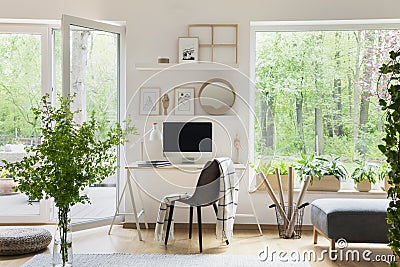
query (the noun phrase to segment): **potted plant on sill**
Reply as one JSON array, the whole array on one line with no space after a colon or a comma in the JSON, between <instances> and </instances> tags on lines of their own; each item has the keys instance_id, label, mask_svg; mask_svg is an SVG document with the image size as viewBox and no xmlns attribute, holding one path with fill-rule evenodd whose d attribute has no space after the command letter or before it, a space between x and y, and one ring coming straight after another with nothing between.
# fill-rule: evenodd
<instances>
[{"instance_id":1,"label":"potted plant on sill","mask_svg":"<svg viewBox=\"0 0 400 267\"><path fill-rule=\"evenodd\" d=\"M313 154L307 156L302 153L301 156L302 157L297 163L299 164L294 167L298 171L301 181L308 175L312 176L311 177L310 185L308 188L309 191L330 191L337 192L340 188L340 179L346 179L347 171L344 166L340 160L340 157L331 156L331 160L321 157L317 157Z\"/></svg>"},{"instance_id":2,"label":"potted plant on sill","mask_svg":"<svg viewBox=\"0 0 400 267\"><path fill-rule=\"evenodd\" d=\"M249 165L253 170L254 170L255 174L260 173L260 172L265 174L269 172L272 166L272 161L267 161L260 158L254 163L250 162ZM265 190L265 186L262 180L261 182L256 174L254 177L255 179L256 177L256 188L253 190Z\"/></svg>"},{"instance_id":3,"label":"potted plant on sill","mask_svg":"<svg viewBox=\"0 0 400 267\"><path fill-rule=\"evenodd\" d=\"M69 213L72 206L78 203L90 203L89 198L81 193L85 187L100 182L117 170L116 159L116 147L125 143L128 133L136 133L135 128L128 125L125 130L118 124L106 130L105 138L101 138L98 134L102 128L95 118L93 113L88 121L79 124L74 121L74 115L80 111L71 111L69 107L73 101L73 97L60 97L59 107L52 107L48 94L42 98L42 109L33 109L34 115L41 118L41 129L42 143L29 149L31 155L24 157L21 161L12 163L4 162L5 166L14 177L19 177L18 189L22 192L26 193L29 199L46 199L53 198L58 211L58 220L53 249L53 266L72 266L72 240L70 230L70 220Z\"/></svg>"},{"instance_id":4,"label":"potted plant on sill","mask_svg":"<svg viewBox=\"0 0 400 267\"><path fill-rule=\"evenodd\" d=\"M388 163L384 162L380 167L379 165L378 172L378 179L381 181L383 181L383 186L380 188L384 191L388 192L389 188L393 187L393 185L389 183L389 176L388 176L390 172L390 168L388 164Z\"/></svg>"},{"instance_id":5,"label":"potted plant on sill","mask_svg":"<svg viewBox=\"0 0 400 267\"><path fill-rule=\"evenodd\" d=\"M250 165L255 171L257 173L261 172L264 173L273 190L275 191L279 190L278 185L276 173L275 169L279 169L281 180L282 189L284 190L288 190L288 169L291 165L282 160L279 161L272 164L264 161L259 161L257 165L251 164ZM263 181L259 180L259 176L256 176L256 184L257 190L266 190L266 187Z\"/></svg>"},{"instance_id":6,"label":"potted plant on sill","mask_svg":"<svg viewBox=\"0 0 400 267\"><path fill-rule=\"evenodd\" d=\"M365 161L355 160L354 162L356 163L356 167L351 175L351 177L354 181L355 185L355 188L360 192L367 192L371 190L371 185L376 183L377 182L378 174L378 166L375 164Z\"/></svg>"},{"instance_id":7,"label":"potted plant on sill","mask_svg":"<svg viewBox=\"0 0 400 267\"><path fill-rule=\"evenodd\" d=\"M8 170L5 168L0 167L0 195L9 195L18 193L16 192L17 182L15 181L14 180Z\"/></svg>"}]
</instances>

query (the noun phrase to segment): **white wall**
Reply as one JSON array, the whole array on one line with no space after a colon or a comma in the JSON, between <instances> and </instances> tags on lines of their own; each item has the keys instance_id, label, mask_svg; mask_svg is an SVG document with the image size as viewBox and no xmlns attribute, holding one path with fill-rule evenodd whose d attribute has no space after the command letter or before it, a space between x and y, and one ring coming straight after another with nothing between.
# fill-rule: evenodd
<instances>
[{"instance_id":1,"label":"white wall","mask_svg":"<svg viewBox=\"0 0 400 267\"><path fill-rule=\"evenodd\" d=\"M226 72L211 72L191 73L187 79L200 80L217 77L223 77L232 82L239 95L243 97L245 101L238 101L234 108L240 112L240 118L246 123L248 119L248 111L245 103L249 97L247 78L241 74L249 75L250 35L250 21L289 20L317 20L398 18L398 11L400 7L400 2L396 0L389 0L377 2L373 0L338 0L334 1L308 0L291 1L287 0L249 0L245 1L211 0L194 1L190 0L151 0L143 1L115 0L111 1L103 0L42 0L32 1L15 0L1 2L0 18L27 19L58 19L64 14L99 20L125 21L127 26L127 103L128 113L137 115L139 109L137 98L130 102L131 98L136 94L138 88L152 73L144 71L136 71L135 63L155 63L158 56L167 56L171 58L171 62L177 62L177 37L186 35L186 24L197 23L239 23L239 70ZM146 83L150 86L158 86L165 90L172 87L181 82L182 72L174 72L165 76L158 76ZM253 196L256 203L256 208L263 223L273 223L274 217L273 212L267 212L267 206L271 201L264 194L258 193ZM246 133L249 129L240 127L236 120L227 121L229 133L233 134L239 132L244 150L242 154L242 161L246 161L247 155ZM147 196L145 207L150 220L155 221L157 203ZM240 212L251 210L243 190L238 208ZM135 146L128 151L127 158L128 162L139 159L139 147ZM220 152L222 156L232 150L231 142L221 138L226 144ZM186 221L187 213L178 212L176 221ZM158 194L163 193L164 188L158 188L156 183L153 189ZM252 219L237 219L237 222L254 223ZM206 221L210 221L212 217L211 210L206 216ZM309 200L325 195L311 194ZM143 120L137 123L142 133Z\"/></svg>"}]
</instances>

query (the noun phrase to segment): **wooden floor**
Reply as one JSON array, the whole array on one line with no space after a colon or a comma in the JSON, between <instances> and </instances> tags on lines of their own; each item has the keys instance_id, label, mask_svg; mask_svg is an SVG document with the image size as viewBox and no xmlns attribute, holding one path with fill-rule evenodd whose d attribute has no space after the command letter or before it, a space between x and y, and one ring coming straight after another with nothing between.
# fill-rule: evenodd
<instances>
[{"instance_id":1,"label":"wooden floor","mask_svg":"<svg viewBox=\"0 0 400 267\"><path fill-rule=\"evenodd\" d=\"M194 229L194 235L191 241L188 238L188 233L187 229L175 229L175 240L169 242L167 247L154 241L154 230L152 229L143 231L143 235L144 241L138 241L137 233L135 229L124 229L119 225L113 227L111 235L107 235L108 227L102 227L73 233L73 253L118 253L149 254L153 253L162 254L168 253L175 254L194 254L199 253L198 246L198 242L196 229ZM277 232L272 230L264 231L264 235L260 236L257 230L235 230L234 237L229 246L222 245L215 238L215 230L211 229L203 229L203 253L216 254L256 255L267 246L270 254L272 250L281 250L289 252L296 251L303 252L307 250L314 250L318 255L323 250L328 248L329 242L321 236L317 245L313 245L312 231L304 231L301 239L293 240L280 239L277 235ZM310 262L311 266L387 266L387 263L369 262L362 261L358 262L339 261L332 262L326 254L323 262ZM385 245L373 244L350 244L349 249L357 249L362 252L363 250L370 249L373 253L369 258L374 259L377 254L384 255L388 255L392 253ZM29 259L34 256L34 253L22 256L0 257L0 266L8 267L11 266L20 266ZM42 226L54 233L54 226ZM52 243L49 248L41 253L51 253ZM0 227L0 231L5 228L7 227Z\"/></svg>"}]
</instances>

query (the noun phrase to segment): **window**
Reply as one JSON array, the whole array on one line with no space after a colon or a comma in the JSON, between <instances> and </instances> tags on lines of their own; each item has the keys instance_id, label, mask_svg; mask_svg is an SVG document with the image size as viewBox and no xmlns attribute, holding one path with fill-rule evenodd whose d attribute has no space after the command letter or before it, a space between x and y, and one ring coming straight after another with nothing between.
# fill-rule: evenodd
<instances>
[{"instance_id":1,"label":"window","mask_svg":"<svg viewBox=\"0 0 400 267\"><path fill-rule=\"evenodd\" d=\"M31 110L32 107L38 108L40 104L40 98L42 89L41 80L41 35L28 33L0 33L0 99L1 103L0 118L0 151L18 150L18 146L9 146L12 144L33 145L37 143L39 138L38 128L40 125L40 121L34 115Z\"/></svg>"},{"instance_id":2,"label":"window","mask_svg":"<svg viewBox=\"0 0 400 267\"><path fill-rule=\"evenodd\" d=\"M39 108L42 95L49 93L54 103L56 94L61 95L62 72L62 55L67 49L62 50L62 45L60 26L55 24L46 24L51 22L43 21L43 25L31 24L25 24L15 21L15 25L6 23L0 25L0 100L1 104L0 115L0 171L1 169L1 160L13 161L18 160L25 155L24 147L37 145L40 140L40 118L36 118L31 110L32 107ZM71 91L77 95L73 108L81 109L83 116L77 119L85 120L94 110L96 118L104 130L98 133L100 137L105 135L106 129L120 121L120 113L124 114L124 107L119 104L124 102L125 83L124 46L124 27L75 18L80 23L89 24L88 28L71 26L70 33L71 42L70 71L65 71L71 75ZM84 189L92 201L92 205L75 205L71 213L74 221L79 223L107 218L111 218L115 210L117 199L120 175L118 172L106 179L100 184ZM0 221L14 223L25 222L28 215L30 222L48 222L51 217L50 209L51 205L49 200L34 202L30 206L26 195L18 192L11 196L0 195L0 201L5 205L11 208L6 211L0 211ZM120 158L120 149L116 152Z\"/></svg>"},{"instance_id":3,"label":"window","mask_svg":"<svg viewBox=\"0 0 400 267\"><path fill-rule=\"evenodd\" d=\"M308 154L314 153L326 156L333 154L340 157L351 167L353 159L364 159L378 162L382 160L382 155L376 146L381 142L383 118L378 102L378 96L383 95L382 89L385 83L385 77L379 80L379 67L388 60L389 51L400 49L400 25L363 22L320 22L269 24L253 24L255 54L253 63L255 76L255 129L254 146L255 156L263 158L274 157L293 162L300 157L301 153Z\"/></svg>"},{"instance_id":4,"label":"window","mask_svg":"<svg viewBox=\"0 0 400 267\"><path fill-rule=\"evenodd\" d=\"M43 94L51 92L49 67L46 63L50 57L48 53L48 32L47 27L36 25L20 25L0 24L0 31L0 125L0 160L15 161L24 156L24 147L38 144L40 137L39 127L40 119L35 117L31 109L40 107L40 99ZM17 194L8 193L0 195L0 201L10 209L0 211L1 221L5 223L10 222L25 222L28 215L31 222L45 222L49 216L45 201L33 202L30 206L26 194Z\"/></svg>"}]
</instances>

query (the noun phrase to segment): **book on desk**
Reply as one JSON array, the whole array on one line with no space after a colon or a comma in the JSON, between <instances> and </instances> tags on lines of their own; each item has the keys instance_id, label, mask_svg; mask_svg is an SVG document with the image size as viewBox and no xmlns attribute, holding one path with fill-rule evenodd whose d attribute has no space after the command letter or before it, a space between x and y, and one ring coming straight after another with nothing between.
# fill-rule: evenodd
<instances>
[{"instance_id":1,"label":"book on desk","mask_svg":"<svg viewBox=\"0 0 400 267\"><path fill-rule=\"evenodd\" d=\"M158 167L171 166L171 163L169 161L161 160L154 160L150 161L145 161L139 162L137 163L138 167Z\"/></svg>"}]
</instances>

